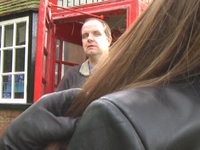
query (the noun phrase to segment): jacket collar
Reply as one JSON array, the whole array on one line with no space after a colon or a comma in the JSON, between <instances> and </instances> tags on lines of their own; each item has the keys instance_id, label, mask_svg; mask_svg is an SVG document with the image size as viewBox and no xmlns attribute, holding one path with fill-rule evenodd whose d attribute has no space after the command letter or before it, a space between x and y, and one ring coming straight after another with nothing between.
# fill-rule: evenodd
<instances>
[{"instance_id":1,"label":"jacket collar","mask_svg":"<svg viewBox=\"0 0 200 150\"><path fill-rule=\"evenodd\" d=\"M87 60L84 62L83 62L81 66L79 71L82 75L87 76L91 75L90 74L89 61Z\"/></svg>"}]
</instances>

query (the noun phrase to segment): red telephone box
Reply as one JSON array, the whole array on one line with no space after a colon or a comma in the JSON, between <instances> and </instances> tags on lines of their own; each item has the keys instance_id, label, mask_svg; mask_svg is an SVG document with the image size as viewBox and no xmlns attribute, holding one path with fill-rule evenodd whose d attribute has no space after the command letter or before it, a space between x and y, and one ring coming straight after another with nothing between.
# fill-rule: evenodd
<instances>
[{"instance_id":1,"label":"red telephone box","mask_svg":"<svg viewBox=\"0 0 200 150\"><path fill-rule=\"evenodd\" d=\"M138 0L108 0L100 2L94 2L89 4L85 4L77 6L69 7L58 6L57 0L40 0L38 32L37 39L36 59L35 64L35 75L34 98L34 102L42 95L48 93L53 92L59 83L65 69L69 67L80 63L85 59L84 55L81 51L81 41L80 32L83 21L87 18L92 17L98 17L104 19L111 27L114 40L116 40L130 25L139 14L139 7Z\"/></svg>"}]
</instances>

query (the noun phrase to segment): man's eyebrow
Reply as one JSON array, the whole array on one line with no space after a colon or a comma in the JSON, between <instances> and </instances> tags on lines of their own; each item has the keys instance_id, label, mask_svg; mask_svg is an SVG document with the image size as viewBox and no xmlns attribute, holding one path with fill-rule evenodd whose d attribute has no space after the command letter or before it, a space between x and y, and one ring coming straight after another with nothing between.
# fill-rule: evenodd
<instances>
[{"instance_id":1,"label":"man's eyebrow","mask_svg":"<svg viewBox=\"0 0 200 150\"><path fill-rule=\"evenodd\" d=\"M87 32L83 32L85 33L81 33L81 35L85 35L89 33Z\"/></svg>"},{"instance_id":2,"label":"man's eyebrow","mask_svg":"<svg viewBox=\"0 0 200 150\"><path fill-rule=\"evenodd\" d=\"M94 30L91 32L101 32L98 30Z\"/></svg>"}]
</instances>

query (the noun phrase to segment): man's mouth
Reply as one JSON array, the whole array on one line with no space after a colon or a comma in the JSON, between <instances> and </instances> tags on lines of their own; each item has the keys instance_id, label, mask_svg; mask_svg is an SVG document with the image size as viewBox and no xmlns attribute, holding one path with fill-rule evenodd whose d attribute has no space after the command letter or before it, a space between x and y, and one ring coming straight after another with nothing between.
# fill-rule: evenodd
<instances>
[{"instance_id":1,"label":"man's mouth","mask_svg":"<svg viewBox=\"0 0 200 150\"><path fill-rule=\"evenodd\" d=\"M88 45L87 48L97 47L95 45Z\"/></svg>"}]
</instances>

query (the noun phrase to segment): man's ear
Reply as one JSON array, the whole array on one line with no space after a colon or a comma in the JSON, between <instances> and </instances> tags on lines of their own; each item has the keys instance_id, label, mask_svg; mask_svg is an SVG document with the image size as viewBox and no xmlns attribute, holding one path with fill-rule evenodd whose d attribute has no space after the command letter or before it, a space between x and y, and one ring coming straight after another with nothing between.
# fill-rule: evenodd
<instances>
[{"instance_id":1,"label":"man's ear","mask_svg":"<svg viewBox=\"0 0 200 150\"><path fill-rule=\"evenodd\" d=\"M112 38L111 35L108 39L109 45L110 46L112 42Z\"/></svg>"}]
</instances>

